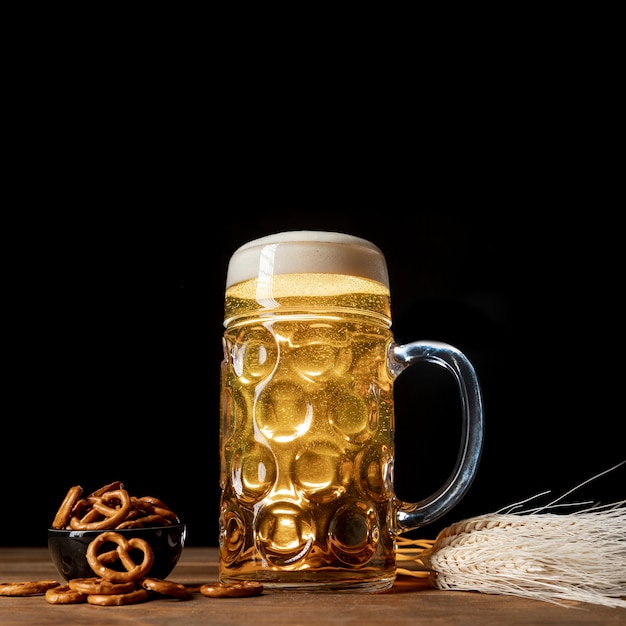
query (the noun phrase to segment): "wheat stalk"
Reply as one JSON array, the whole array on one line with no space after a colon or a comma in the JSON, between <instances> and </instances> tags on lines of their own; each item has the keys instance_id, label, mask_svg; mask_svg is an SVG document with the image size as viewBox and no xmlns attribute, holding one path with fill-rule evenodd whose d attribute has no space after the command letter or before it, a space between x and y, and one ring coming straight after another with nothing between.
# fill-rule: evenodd
<instances>
[{"instance_id":1,"label":"wheat stalk","mask_svg":"<svg viewBox=\"0 0 626 626\"><path fill-rule=\"evenodd\" d=\"M398 573L428 579L435 588L446 590L461 590L521 596L561 604L572 601L626 608L626 500L608 505L600 505L565 514L550 512L556 509L559 499L544 507L526 512L486 514L460 521L442 530L434 540L414 540L399 538L397 542ZM410 563L411 568L401 567Z\"/></svg>"}]
</instances>

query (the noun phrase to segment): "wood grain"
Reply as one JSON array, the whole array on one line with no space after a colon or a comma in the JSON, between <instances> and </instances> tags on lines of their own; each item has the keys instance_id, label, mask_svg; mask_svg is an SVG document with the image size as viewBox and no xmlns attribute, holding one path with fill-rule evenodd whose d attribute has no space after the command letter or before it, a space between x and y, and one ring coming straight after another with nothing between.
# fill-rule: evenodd
<instances>
[{"instance_id":1,"label":"wood grain","mask_svg":"<svg viewBox=\"0 0 626 626\"><path fill-rule=\"evenodd\" d=\"M530 624L584 626L626 625L626 610L575 604L568 608L547 603L506 596L497 596L466 592L447 592L431 589L424 582L402 576L389 592L374 594L346 593L314 593L265 590L259 597L215 599L193 594L191 600L160 599L130 606L49 605L43 596L25 597L0 597L0 625L5 626L66 626L70 624L153 626L180 624L187 626L253 625L258 626L294 625L313 626L338 624L365 626L378 626L385 624L490 626L512 626ZM15 582L59 577L45 548L0 548L0 582ZM169 579L179 583L194 584L217 580L217 548L187 547Z\"/></svg>"}]
</instances>

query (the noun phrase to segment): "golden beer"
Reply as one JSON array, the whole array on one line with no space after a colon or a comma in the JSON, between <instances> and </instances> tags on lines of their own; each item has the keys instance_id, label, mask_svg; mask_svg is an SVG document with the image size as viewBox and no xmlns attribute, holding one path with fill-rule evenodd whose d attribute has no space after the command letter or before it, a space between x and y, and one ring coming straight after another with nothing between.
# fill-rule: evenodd
<instances>
[{"instance_id":1,"label":"golden beer","mask_svg":"<svg viewBox=\"0 0 626 626\"><path fill-rule=\"evenodd\" d=\"M221 580L279 580L282 586L314 586L322 569L326 587L330 580L354 586L374 578L378 587L387 588L395 576L394 542L387 522L393 497L393 409L392 380L387 368L387 352L391 342L389 289L383 284L356 276L308 274L279 275L272 294L279 308L259 314L257 278L227 288L225 316L229 321L224 337L224 359L222 373Z\"/></svg>"}]
</instances>

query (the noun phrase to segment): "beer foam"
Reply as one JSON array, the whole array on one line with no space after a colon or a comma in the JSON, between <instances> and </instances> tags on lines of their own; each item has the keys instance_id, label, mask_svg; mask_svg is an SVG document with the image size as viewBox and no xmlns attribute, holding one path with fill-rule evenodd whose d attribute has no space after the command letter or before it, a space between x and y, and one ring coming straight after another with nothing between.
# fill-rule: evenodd
<instances>
[{"instance_id":1,"label":"beer foam","mask_svg":"<svg viewBox=\"0 0 626 626\"><path fill-rule=\"evenodd\" d=\"M340 274L365 278L379 282L389 288L389 282L386 262L382 251L372 242L356 236L330 231L283 231L247 242L234 251L229 262L226 281L226 288L246 280L284 274L310 273L329 274Z\"/></svg>"}]
</instances>

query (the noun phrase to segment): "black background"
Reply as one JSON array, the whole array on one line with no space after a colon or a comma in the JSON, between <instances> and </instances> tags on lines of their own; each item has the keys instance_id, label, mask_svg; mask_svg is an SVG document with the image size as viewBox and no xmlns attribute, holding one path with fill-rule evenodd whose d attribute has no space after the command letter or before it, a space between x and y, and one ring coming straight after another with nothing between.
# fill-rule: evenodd
<instances>
[{"instance_id":1,"label":"black background","mask_svg":"<svg viewBox=\"0 0 626 626\"><path fill-rule=\"evenodd\" d=\"M431 537L447 523L493 511L550 489L552 498L626 459L623 431L623 175L613 157L621 116L615 81L571 55L566 62L550 51L538 59L471 46L449 59L429 57L400 66L401 51L382 62L376 54L343 56L333 77L321 69L315 53L301 56L288 69L284 50L275 49L263 63L255 53L227 67L193 38L175 52L167 43L127 55L113 67L107 54L82 55L62 42L28 62L29 73L16 72L10 98L2 237L4 315L0 545L45 545L47 528L70 485L80 484L87 492L119 479L133 495L153 495L167 502L188 525L188 545L217 544L219 387L224 281L229 254L248 240L283 229L327 229L359 235L376 243L386 255L391 283L395 335L399 343L429 338L454 344L473 361L483 388L486 416L485 446L477 478L463 501L445 517L415 534ZM418 366L404 373L397 382L396 489L400 497L414 501L437 489L452 469L458 446L456 390L442 373ZM624 466L582 488L567 499L611 502L624 499Z\"/></svg>"},{"instance_id":2,"label":"black background","mask_svg":"<svg viewBox=\"0 0 626 626\"><path fill-rule=\"evenodd\" d=\"M45 532L68 488L77 483L89 491L119 478L134 495L154 495L167 502L188 524L188 545L213 545L217 542L219 386L224 280L229 254L244 241L281 229L320 228L344 231L371 239L383 249L389 265L395 336L400 343L424 338L449 342L463 350L474 364L483 388L486 417L485 447L478 475L465 499L440 521L416 532L429 537L447 523L495 510L551 489L553 498L624 459L618 416L619 373L612 364L616 343L610 297L594 277L575 274L582 268L575 258L544 249L539 222L480 216L476 211L421 210L382 201L352 211L299 205L283 210L255 205L215 207L192 218L179 215L131 223L123 218L29 224L20 233L23 249L13 262L18 280L7 303L11 321L7 329L9 364L4 405L2 472L4 479L0 536L2 544L45 545ZM436 490L451 471L458 447L458 402L454 384L440 368L419 365L403 373L396 384L397 443L396 488L399 497L414 501ZM613 501L623 498L623 467L568 498Z\"/></svg>"}]
</instances>

